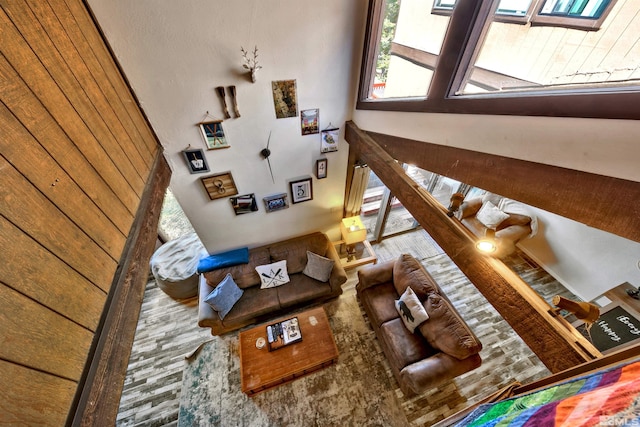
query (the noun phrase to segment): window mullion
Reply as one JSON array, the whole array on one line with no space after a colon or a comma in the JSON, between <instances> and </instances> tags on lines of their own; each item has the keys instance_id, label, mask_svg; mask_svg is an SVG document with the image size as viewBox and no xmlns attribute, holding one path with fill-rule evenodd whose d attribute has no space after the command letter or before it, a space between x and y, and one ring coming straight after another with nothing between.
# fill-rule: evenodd
<instances>
[{"instance_id":1,"label":"window mullion","mask_svg":"<svg viewBox=\"0 0 640 427\"><path fill-rule=\"evenodd\" d=\"M465 45L474 47L482 32L482 28L477 28L477 22L485 22L487 18L496 8L498 0L459 0L454 10L443 44L436 69L434 73L428 96L432 100L443 100L447 98L450 91L457 87L464 77L464 72L461 76L456 76L456 70L463 68L461 64L470 64L472 54L474 49L465 49Z\"/></svg>"}]
</instances>

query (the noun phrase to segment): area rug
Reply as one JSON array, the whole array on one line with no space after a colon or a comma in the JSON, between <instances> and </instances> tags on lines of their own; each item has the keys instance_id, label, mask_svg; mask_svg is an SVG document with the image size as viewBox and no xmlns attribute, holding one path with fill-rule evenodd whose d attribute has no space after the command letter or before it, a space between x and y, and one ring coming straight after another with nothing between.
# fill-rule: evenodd
<instances>
[{"instance_id":1,"label":"area rug","mask_svg":"<svg viewBox=\"0 0 640 427\"><path fill-rule=\"evenodd\" d=\"M343 286L343 293L338 299L324 305L340 354L338 364L249 398L241 392L238 341L238 332L212 338L191 362L185 362L180 398L179 426L392 426L429 426L465 408L491 393L515 381L529 383L550 373L512 329L445 254L424 258L422 263L440 285L483 344L482 366L420 395L408 398L401 392L365 314L356 297L357 271L348 271L348 280ZM413 245L418 250L427 245L421 242ZM386 261L385 256L380 256L379 262Z\"/></svg>"},{"instance_id":2,"label":"area rug","mask_svg":"<svg viewBox=\"0 0 640 427\"><path fill-rule=\"evenodd\" d=\"M338 363L284 385L268 390L250 398L241 392L237 332L217 337L205 345L194 360L188 363L184 369L178 426L409 426L395 391L397 385L391 383L390 372L384 356L375 339L375 335L362 315L354 292L350 290L338 299L323 306L327 312L339 352Z\"/></svg>"}]
</instances>

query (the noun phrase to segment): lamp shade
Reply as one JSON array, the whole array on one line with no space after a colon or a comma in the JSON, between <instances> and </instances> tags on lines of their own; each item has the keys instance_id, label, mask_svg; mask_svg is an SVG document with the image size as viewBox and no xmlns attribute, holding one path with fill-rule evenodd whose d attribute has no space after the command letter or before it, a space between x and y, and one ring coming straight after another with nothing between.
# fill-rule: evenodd
<instances>
[{"instance_id":1,"label":"lamp shade","mask_svg":"<svg viewBox=\"0 0 640 427\"><path fill-rule=\"evenodd\" d=\"M356 244L354 243L363 242L366 238L367 230L359 216L355 216L351 217L345 218L341 220L341 234L344 241L347 245Z\"/></svg>"}]
</instances>

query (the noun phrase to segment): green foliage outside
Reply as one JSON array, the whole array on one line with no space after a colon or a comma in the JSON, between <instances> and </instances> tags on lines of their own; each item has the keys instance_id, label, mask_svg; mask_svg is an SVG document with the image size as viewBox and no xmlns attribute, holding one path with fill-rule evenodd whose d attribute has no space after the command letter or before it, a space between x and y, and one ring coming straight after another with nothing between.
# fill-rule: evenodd
<instances>
[{"instance_id":1,"label":"green foliage outside","mask_svg":"<svg viewBox=\"0 0 640 427\"><path fill-rule=\"evenodd\" d=\"M398 16L400 4L400 0L386 0L385 16L382 27L378 58L376 68L376 80L380 82L386 82L387 74L389 68L390 52L391 43L394 37Z\"/></svg>"}]
</instances>

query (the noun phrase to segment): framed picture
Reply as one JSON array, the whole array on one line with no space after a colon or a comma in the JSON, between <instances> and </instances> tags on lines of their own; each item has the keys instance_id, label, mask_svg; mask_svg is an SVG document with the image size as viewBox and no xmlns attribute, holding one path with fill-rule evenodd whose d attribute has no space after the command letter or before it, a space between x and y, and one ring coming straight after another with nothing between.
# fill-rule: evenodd
<instances>
[{"instance_id":1,"label":"framed picture","mask_svg":"<svg viewBox=\"0 0 640 427\"><path fill-rule=\"evenodd\" d=\"M321 153L333 152L338 150L339 128L331 128L322 130L321 135Z\"/></svg>"},{"instance_id":2,"label":"framed picture","mask_svg":"<svg viewBox=\"0 0 640 427\"><path fill-rule=\"evenodd\" d=\"M321 159L316 160L316 176L318 179L322 179L327 177L327 170L328 160L325 158Z\"/></svg>"},{"instance_id":3,"label":"framed picture","mask_svg":"<svg viewBox=\"0 0 640 427\"><path fill-rule=\"evenodd\" d=\"M283 118L294 117L298 115L296 80L282 80L280 81L272 81L272 91L275 111L277 119Z\"/></svg>"},{"instance_id":4,"label":"framed picture","mask_svg":"<svg viewBox=\"0 0 640 427\"><path fill-rule=\"evenodd\" d=\"M319 109L309 109L307 110L301 110L300 114L301 122L301 131L302 135L317 134L319 133Z\"/></svg>"},{"instance_id":5,"label":"framed picture","mask_svg":"<svg viewBox=\"0 0 640 427\"><path fill-rule=\"evenodd\" d=\"M312 181L311 177L299 180L290 182L290 187L292 199L292 203L298 203L311 200L313 199L312 188Z\"/></svg>"},{"instance_id":6,"label":"framed picture","mask_svg":"<svg viewBox=\"0 0 640 427\"><path fill-rule=\"evenodd\" d=\"M199 127L202 135L204 139L207 149L210 150L225 148L229 147L228 141L223 129L221 120L211 121L203 122L199 123Z\"/></svg>"},{"instance_id":7,"label":"framed picture","mask_svg":"<svg viewBox=\"0 0 640 427\"><path fill-rule=\"evenodd\" d=\"M231 172L225 172L202 178L201 179L207 193L211 200L232 196L238 194Z\"/></svg>"},{"instance_id":8,"label":"framed picture","mask_svg":"<svg viewBox=\"0 0 640 427\"><path fill-rule=\"evenodd\" d=\"M265 208L268 213L288 208L289 206L287 199L287 193L280 193L273 195L264 197L263 199L265 206Z\"/></svg>"},{"instance_id":9,"label":"framed picture","mask_svg":"<svg viewBox=\"0 0 640 427\"><path fill-rule=\"evenodd\" d=\"M256 201L255 196L252 192L251 194L242 195L237 197L231 197L230 200L236 215L239 215L248 213L258 211L258 207Z\"/></svg>"},{"instance_id":10,"label":"framed picture","mask_svg":"<svg viewBox=\"0 0 640 427\"><path fill-rule=\"evenodd\" d=\"M191 174L202 173L209 172L209 167L206 160L203 149L187 149L182 152Z\"/></svg>"}]
</instances>

